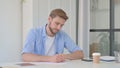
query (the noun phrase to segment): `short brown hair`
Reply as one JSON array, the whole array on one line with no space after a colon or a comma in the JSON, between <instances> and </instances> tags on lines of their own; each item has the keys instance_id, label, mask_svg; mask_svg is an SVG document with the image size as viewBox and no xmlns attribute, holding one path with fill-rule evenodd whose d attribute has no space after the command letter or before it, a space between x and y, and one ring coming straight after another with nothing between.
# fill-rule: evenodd
<instances>
[{"instance_id":1,"label":"short brown hair","mask_svg":"<svg viewBox=\"0 0 120 68\"><path fill-rule=\"evenodd\" d=\"M61 9L56 9L52 10L49 16L53 18L56 18L54 17L58 16L66 20L68 19L68 17L65 12Z\"/></svg>"}]
</instances>

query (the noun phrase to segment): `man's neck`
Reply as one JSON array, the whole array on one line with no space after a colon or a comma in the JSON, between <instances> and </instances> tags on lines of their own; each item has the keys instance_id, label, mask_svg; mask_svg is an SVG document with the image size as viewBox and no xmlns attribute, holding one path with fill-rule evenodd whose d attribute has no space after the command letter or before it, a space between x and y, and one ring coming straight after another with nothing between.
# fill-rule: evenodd
<instances>
[{"instance_id":1,"label":"man's neck","mask_svg":"<svg viewBox=\"0 0 120 68\"><path fill-rule=\"evenodd\" d=\"M46 33L48 36L53 37L55 35L51 33L49 28L47 24L46 27Z\"/></svg>"}]
</instances>

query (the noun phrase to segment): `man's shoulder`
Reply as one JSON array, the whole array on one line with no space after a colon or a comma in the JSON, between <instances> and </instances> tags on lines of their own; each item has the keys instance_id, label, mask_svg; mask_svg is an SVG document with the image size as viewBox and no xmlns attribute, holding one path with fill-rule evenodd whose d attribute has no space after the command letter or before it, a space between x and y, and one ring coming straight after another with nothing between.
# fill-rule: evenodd
<instances>
[{"instance_id":1,"label":"man's shoulder","mask_svg":"<svg viewBox=\"0 0 120 68\"><path fill-rule=\"evenodd\" d=\"M40 31L44 29L44 27L42 26L38 26L40 27L34 27L29 30L36 31Z\"/></svg>"},{"instance_id":2,"label":"man's shoulder","mask_svg":"<svg viewBox=\"0 0 120 68\"><path fill-rule=\"evenodd\" d=\"M29 32L31 33L31 32L36 34L41 33L44 29L44 27L40 26L39 27L35 27L31 28Z\"/></svg>"}]
</instances>

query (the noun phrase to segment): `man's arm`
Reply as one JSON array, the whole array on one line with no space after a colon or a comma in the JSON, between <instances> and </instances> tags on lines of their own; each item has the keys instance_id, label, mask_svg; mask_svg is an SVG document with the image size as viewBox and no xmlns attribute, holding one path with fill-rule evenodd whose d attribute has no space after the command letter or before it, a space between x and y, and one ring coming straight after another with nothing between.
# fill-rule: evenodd
<instances>
[{"instance_id":1,"label":"man's arm","mask_svg":"<svg viewBox=\"0 0 120 68\"><path fill-rule=\"evenodd\" d=\"M58 54L53 56L42 56L34 54L28 53L24 53L22 56L22 60L26 62L63 62L64 61L64 57L63 56Z\"/></svg>"},{"instance_id":2,"label":"man's arm","mask_svg":"<svg viewBox=\"0 0 120 68\"><path fill-rule=\"evenodd\" d=\"M51 57L45 56L44 57L39 55L29 53L25 53L23 54L22 55L22 60L26 62L33 62L46 61L46 62L50 60L48 59Z\"/></svg>"},{"instance_id":3,"label":"man's arm","mask_svg":"<svg viewBox=\"0 0 120 68\"><path fill-rule=\"evenodd\" d=\"M67 59L73 60L78 59L82 59L83 57L83 52L78 50L70 54L63 54L64 58Z\"/></svg>"}]
</instances>

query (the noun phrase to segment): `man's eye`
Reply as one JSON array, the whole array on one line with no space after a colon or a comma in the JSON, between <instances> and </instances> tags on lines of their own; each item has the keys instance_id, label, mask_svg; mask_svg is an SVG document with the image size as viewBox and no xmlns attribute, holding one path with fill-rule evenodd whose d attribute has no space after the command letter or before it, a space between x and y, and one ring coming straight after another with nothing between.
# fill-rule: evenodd
<instances>
[{"instance_id":1,"label":"man's eye","mask_svg":"<svg viewBox=\"0 0 120 68\"><path fill-rule=\"evenodd\" d=\"M63 26L62 24L61 27Z\"/></svg>"}]
</instances>

